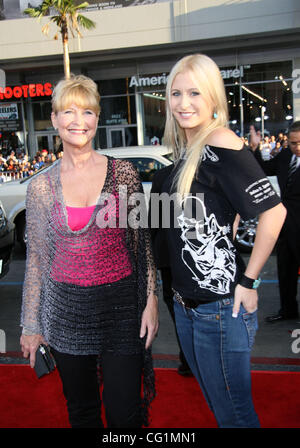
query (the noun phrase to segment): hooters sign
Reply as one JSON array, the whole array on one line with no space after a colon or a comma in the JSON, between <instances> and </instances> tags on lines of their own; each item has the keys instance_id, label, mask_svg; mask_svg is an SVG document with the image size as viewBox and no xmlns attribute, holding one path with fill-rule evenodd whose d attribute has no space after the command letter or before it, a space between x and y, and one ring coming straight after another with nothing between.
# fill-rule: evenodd
<instances>
[{"instance_id":1,"label":"hooters sign","mask_svg":"<svg viewBox=\"0 0 300 448\"><path fill-rule=\"evenodd\" d=\"M37 84L31 84L23 85L12 87L7 86L4 89L0 87L0 100L6 99L19 98L37 97L50 96L52 93L52 83L45 83L43 84L39 83Z\"/></svg>"}]
</instances>

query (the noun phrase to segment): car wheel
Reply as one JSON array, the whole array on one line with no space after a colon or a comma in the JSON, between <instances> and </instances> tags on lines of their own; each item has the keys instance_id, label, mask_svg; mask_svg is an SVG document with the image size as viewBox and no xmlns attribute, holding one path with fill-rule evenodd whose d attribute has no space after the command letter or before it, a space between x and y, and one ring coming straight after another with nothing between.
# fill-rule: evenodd
<instances>
[{"instance_id":1,"label":"car wheel","mask_svg":"<svg viewBox=\"0 0 300 448\"><path fill-rule=\"evenodd\" d=\"M27 239L26 228L26 224L25 215L22 215L18 220L16 224L17 234L17 239L20 244L22 249L25 251L26 249Z\"/></svg>"},{"instance_id":2,"label":"car wheel","mask_svg":"<svg viewBox=\"0 0 300 448\"><path fill-rule=\"evenodd\" d=\"M246 253L251 253L254 244L256 233L256 229L258 221L257 217L252 219L246 220L240 219L239 225L237 230L236 239L236 246L239 251Z\"/></svg>"}]
</instances>

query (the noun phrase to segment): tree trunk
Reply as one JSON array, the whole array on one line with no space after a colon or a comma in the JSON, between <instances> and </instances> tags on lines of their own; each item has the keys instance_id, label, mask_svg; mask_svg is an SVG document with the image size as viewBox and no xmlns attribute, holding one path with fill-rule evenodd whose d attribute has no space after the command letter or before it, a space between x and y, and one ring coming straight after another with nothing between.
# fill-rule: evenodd
<instances>
[{"instance_id":1,"label":"tree trunk","mask_svg":"<svg viewBox=\"0 0 300 448\"><path fill-rule=\"evenodd\" d=\"M68 32L67 25L68 24L64 23L61 30L63 47L64 57L64 70L65 78L68 79L70 78L70 60L69 56L68 37Z\"/></svg>"}]
</instances>

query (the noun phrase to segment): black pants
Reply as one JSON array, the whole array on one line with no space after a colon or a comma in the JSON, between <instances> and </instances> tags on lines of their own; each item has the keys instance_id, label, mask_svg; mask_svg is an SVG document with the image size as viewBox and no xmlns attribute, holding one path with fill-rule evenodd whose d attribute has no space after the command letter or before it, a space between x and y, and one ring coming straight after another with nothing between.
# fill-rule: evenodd
<instances>
[{"instance_id":1,"label":"black pants","mask_svg":"<svg viewBox=\"0 0 300 448\"><path fill-rule=\"evenodd\" d=\"M279 312L285 317L296 317L298 313L297 293L299 261L299 257L290 246L285 235L281 235L278 240L277 245L277 264L281 307Z\"/></svg>"},{"instance_id":2,"label":"black pants","mask_svg":"<svg viewBox=\"0 0 300 448\"><path fill-rule=\"evenodd\" d=\"M106 353L102 355L103 397L107 427L114 428L134 428L141 427L141 387L142 355L115 355L111 353ZM51 348L62 382L64 395L66 399L70 423L72 428L95 428L104 427L101 418L101 401L97 370L97 355L73 355L61 353Z\"/></svg>"}]
</instances>

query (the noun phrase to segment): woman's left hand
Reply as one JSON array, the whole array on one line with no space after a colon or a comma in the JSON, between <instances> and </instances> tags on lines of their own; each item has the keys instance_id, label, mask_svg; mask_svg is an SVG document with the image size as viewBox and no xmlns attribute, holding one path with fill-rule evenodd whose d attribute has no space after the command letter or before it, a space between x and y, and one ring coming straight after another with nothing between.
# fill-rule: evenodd
<instances>
[{"instance_id":1,"label":"woman's left hand","mask_svg":"<svg viewBox=\"0 0 300 448\"><path fill-rule=\"evenodd\" d=\"M148 298L147 304L143 312L140 333L140 337L143 338L147 334L145 348L148 349L152 343L157 333L159 324L158 323L158 301L156 296Z\"/></svg>"},{"instance_id":2,"label":"woman's left hand","mask_svg":"<svg viewBox=\"0 0 300 448\"><path fill-rule=\"evenodd\" d=\"M252 289L246 288L238 284L235 289L234 300L233 312L232 316L237 317L240 309L240 305L242 304L246 310L247 312L252 313L256 311L257 310L258 298L257 290L256 289Z\"/></svg>"}]
</instances>

